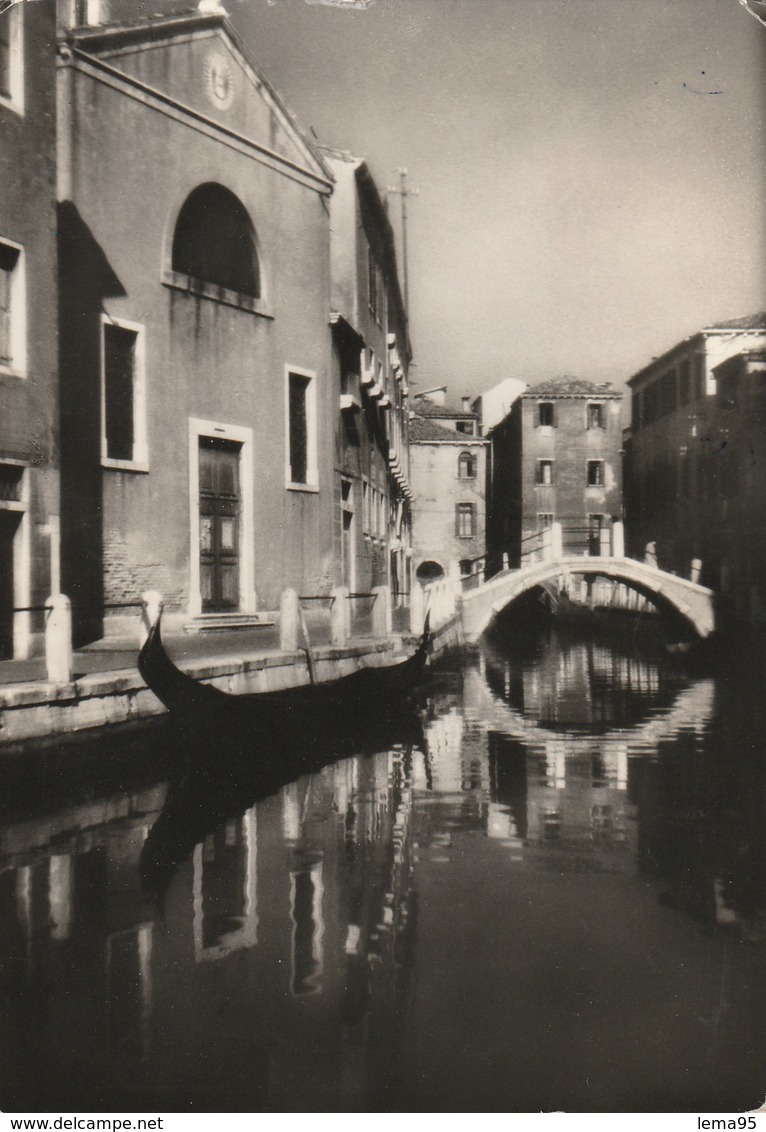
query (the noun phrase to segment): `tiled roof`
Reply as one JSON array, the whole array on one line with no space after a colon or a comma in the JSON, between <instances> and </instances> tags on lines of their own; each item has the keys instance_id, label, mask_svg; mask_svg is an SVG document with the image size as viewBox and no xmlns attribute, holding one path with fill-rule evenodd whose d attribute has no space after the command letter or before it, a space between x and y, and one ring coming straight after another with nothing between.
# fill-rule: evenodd
<instances>
[{"instance_id":1,"label":"tiled roof","mask_svg":"<svg viewBox=\"0 0 766 1132\"><path fill-rule=\"evenodd\" d=\"M483 439L467 435L456 430L439 425L428 419L416 416L410 420L410 430L410 443L446 442L451 442L464 444Z\"/></svg>"},{"instance_id":2,"label":"tiled roof","mask_svg":"<svg viewBox=\"0 0 766 1132\"><path fill-rule=\"evenodd\" d=\"M413 398L413 409L420 417L436 418L477 420L478 416L475 412L447 405L441 405L424 396Z\"/></svg>"},{"instance_id":3,"label":"tiled roof","mask_svg":"<svg viewBox=\"0 0 766 1132\"><path fill-rule=\"evenodd\" d=\"M610 383L596 384L586 380L572 377L563 377L546 380L534 386L530 387L521 395L526 398L532 397L537 398L543 395L552 396L595 396L602 397L609 396L618 398L622 397L622 393L614 389Z\"/></svg>"},{"instance_id":4,"label":"tiled roof","mask_svg":"<svg viewBox=\"0 0 766 1132\"><path fill-rule=\"evenodd\" d=\"M704 328L706 330L723 330L728 329L751 330L762 330L766 331L766 311L765 311L728 320L713 324Z\"/></svg>"}]
</instances>

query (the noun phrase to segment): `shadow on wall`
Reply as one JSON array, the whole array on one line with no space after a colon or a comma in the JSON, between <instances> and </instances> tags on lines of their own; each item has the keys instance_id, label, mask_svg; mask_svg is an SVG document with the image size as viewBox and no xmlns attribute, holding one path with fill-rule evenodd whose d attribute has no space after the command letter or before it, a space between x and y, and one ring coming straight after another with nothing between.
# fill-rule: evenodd
<instances>
[{"instance_id":1,"label":"shadow on wall","mask_svg":"<svg viewBox=\"0 0 766 1132\"><path fill-rule=\"evenodd\" d=\"M103 497L101 455L102 436L101 353L103 299L126 294L112 267L73 203L65 200L58 208L59 287L59 340L61 459L62 590L71 598L75 647L102 636L104 611L103 582Z\"/></svg>"}]
</instances>

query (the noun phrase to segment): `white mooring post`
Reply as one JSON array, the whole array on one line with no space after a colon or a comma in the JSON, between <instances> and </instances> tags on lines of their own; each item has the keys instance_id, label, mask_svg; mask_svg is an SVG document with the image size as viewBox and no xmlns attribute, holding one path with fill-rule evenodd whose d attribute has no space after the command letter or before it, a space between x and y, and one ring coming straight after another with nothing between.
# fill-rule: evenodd
<instances>
[{"instance_id":1,"label":"white mooring post","mask_svg":"<svg viewBox=\"0 0 766 1132\"><path fill-rule=\"evenodd\" d=\"M691 567L690 580L694 583L699 583L702 567L702 560L698 558L694 558L691 563Z\"/></svg>"},{"instance_id":2,"label":"white mooring post","mask_svg":"<svg viewBox=\"0 0 766 1132\"><path fill-rule=\"evenodd\" d=\"M413 580L410 596L410 632L418 635L422 632L425 614L425 602L423 589L417 580Z\"/></svg>"},{"instance_id":3,"label":"white mooring post","mask_svg":"<svg viewBox=\"0 0 766 1132\"><path fill-rule=\"evenodd\" d=\"M350 610L349 589L345 586L337 586L330 592L333 599L330 617L331 643L336 646L342 646L346 644L350 635Z\"/></svg>"},{"instance_id":4,"label":"white mooring post","mask_svg":"<svg viewBox=\"0 0 766 1132\"><path fill-rule=\"evenodd\" d=\"M560 522L554 522L550 528L550 552L548 556L554 560L561 558L563 555L563 530Z\"/></svg>"},{"instance_id":5,"label":"white mooring post","mask_svg":"<svg viewBox=\"0 0 766 1132\"><path fill-rule=\"evenodd\" d=\"M288 588L282 592L280 600L280 649L284 652L292 653L298 650L300 618L299 611L299 597L296 590Z\"/></svg>"},{"instance_id":6,"label":"white mooring post","mask_svg":"<svg viewBox=\"0 0 766 1132\"><path fill-rule=\"evenodd\" d=\"M622 521L618 520L612 524L612 556L616 558L623 558L625 555L625 546L624 525Z\"/></svg>"},{"instance_id":7,"label":"white mooring post","mask_svg":"<svg viewBox=\"0 0 766 1132\"><path fill-rule=\"evenodd\" d=\"M71 682L73 670L72 628L71 605L70 598L59 593L50 596L46 602L45 649L47 680L55 684L66 684Z\"/></svg>"},{"instance_id":8,"label":"white mooring post","mask_svg":"<svg viewBox=\"0 0 766 1132\"><path fill-rule=\"evenodd\" d=\"M149 631L158 618L164 606L163 596L157 591L147 591L141 594L142 605L139 622L139 647L143 646L148 636Z\"/></svg>"},{"instance_id":9,"label":"white mooring post","mask_svg":"<svg viewBox=\"0 0 766 1132\"><path fill-rule=\"evenodd\" d=\"M657 561L656 544L653 540L646 545L644 560L645 564L652 567L657 568Z\"/></svg>"},{"instance_id":10,"label":"white mooring post","mask_svg":"<svg viewBox=\"0 0 766 1132\"><path fill-rule=\"evenodd\" d=\"M375 595L372 608L372 630L375 637L387 637L391 634L393 622L392 620L391 591L388 585L375 586L372 591Z\"/></svg>"}]
</instances>

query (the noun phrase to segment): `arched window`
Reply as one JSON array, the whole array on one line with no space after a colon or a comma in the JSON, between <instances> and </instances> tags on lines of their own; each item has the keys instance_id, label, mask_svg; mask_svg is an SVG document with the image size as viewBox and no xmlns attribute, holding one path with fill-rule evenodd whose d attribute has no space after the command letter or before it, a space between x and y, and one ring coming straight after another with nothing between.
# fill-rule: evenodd
<instances>
[{"instance_id":1,"label":"arched window","mask_svg":"<svg viewBox=\"0 0 766 1132\"><path fill-rule=\"evenodd\" d=\"M254 229L247 212L236 196L223 186L208 182L194 189L181 208L174 232L172 251L172 270L181 275L254 298L260 298L260 276Z\"/></svg>"},{"instance_id":2,"label":"arched window","mask_svg":"<svg viewBox=\"0 0 766 1132\"><path fill-rule=\"evenodd\" d=\"M421 563L418 567L415 575L422 586L444 577L444 571L440 564L436 562L428 560Z\"/></svg>"},{"instance_id":3,"label":"arched window","mask_svg":"<svg viewBox=\"0 0 766 1132\"><path fill-rule=\"evenodd\" d=\"M463 479L471 479L476 478L476 458L469 452L465 451L460 454L458 461L458 478Z\"/></svg>"}]
</instances>

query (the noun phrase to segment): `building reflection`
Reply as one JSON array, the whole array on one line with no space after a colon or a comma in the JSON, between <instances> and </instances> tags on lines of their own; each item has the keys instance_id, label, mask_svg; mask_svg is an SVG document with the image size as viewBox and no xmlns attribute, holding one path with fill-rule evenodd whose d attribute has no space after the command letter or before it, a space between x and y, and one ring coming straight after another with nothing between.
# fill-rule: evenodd
<instances>
[{"instance_id":1,"label":"building reflection","mask_svg":"<svg viewBox=\"0 0 766 1132\"><path fill-rule=\"evenodd\" d=\"M412 991L418 928L418 878L422 871L467 866L477 841L518 869L535 866L617 873L651 884L664 905L713 929L761 938L766 850L766 772L749 755L753 734L766 734L766 720L748 715L730 688L727 709L736 723L711 744L712 684L697 680L668 697L648 666L609 664L590 650L588 672L606 671L601 699L626 700L625 682L646 692L645 717L632 713L630 726L604 728L617 709L590 701L598 721L594 729L557 726L518 710L518 695L532 696L513 665L468 668L460 685L433 695L426 713L424 749L401 746L331 764L219 821L178 864L159 909L139 887L139 857L166 797L163 784L5 827L0 844L0 891L3 993L17 1030L27 1074L44 1064L49 1103L84 1100L96 1074L112 1104L133 1096L178 1096L193 1088L248 1110L284 1105L311 1112L312 1106L389 1105L409 1073L404 1023ZM570 656L565 670L579 688L586 668ZM296 1085L295 1063L312 1066Z\"/></svg>"},{"instance_id":2,"label":"building reflection","mask_svg":"<svg viewBox=\"0 0 766 1132\"><path fill-rule=\"evenodd\" d=\"M255 806L240 817L227 821L195 847L193 859L193 892L195 957L199 961L216 959L233 951L254 946L257 940L257 831Z\"/></svg>"}]
</instances>

